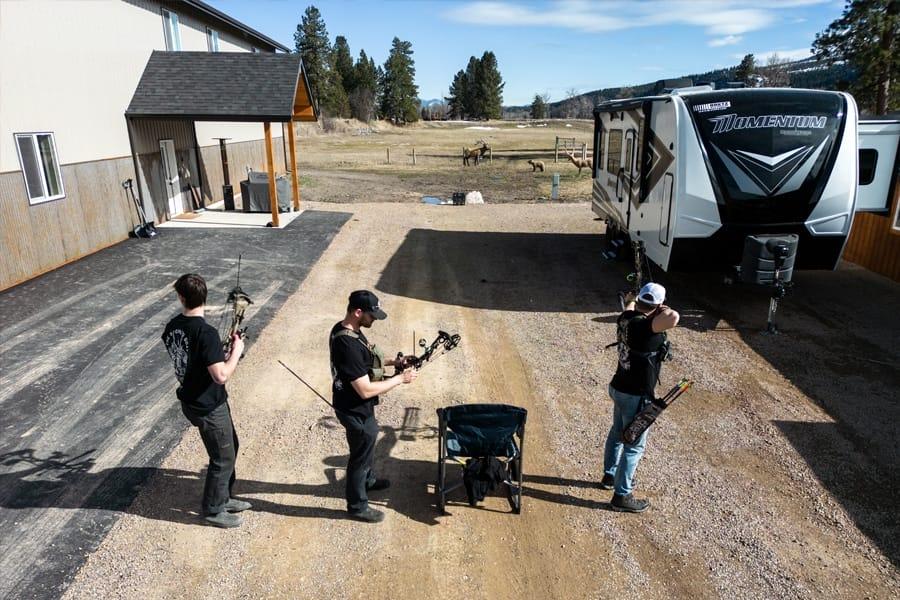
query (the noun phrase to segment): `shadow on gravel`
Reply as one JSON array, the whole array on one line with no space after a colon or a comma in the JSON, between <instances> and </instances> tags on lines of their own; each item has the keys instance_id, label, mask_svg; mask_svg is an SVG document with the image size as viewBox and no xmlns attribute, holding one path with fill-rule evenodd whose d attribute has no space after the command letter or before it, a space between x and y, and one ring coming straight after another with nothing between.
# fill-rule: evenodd
<instances>
[{"instance_id":1,"label":"shadow on gravel","mask_svg":"<svg viewBox=\"0 0 900 600\"><path fill-rule=\"evenodd\" d=\"M900 380L897 315L900 311L900 285L854 265L842 264L837 271L799 271L794 274L794 286L777 311L775 320L781 334L765 335L768 298L764 290L738 286L708 285L698 276L680 276L674 289L686 302L728 321L746 345L832 418L834 422L807 422L775 421L777 427L802 456L825 489L841 504L862 532L874 542L895 566L900 566L900 526L895 518L900 512ZM753 395L764 401L778 403L786 400L778 395L785 384L765 373L752 370L747 372Z\"/></svg>"},{"instance_id":2,"label":"shadow on gravel","mask_svg":"<svg viewBox=\"0 0 900 600\"><path fill-rule=\"evenodd\" d=\"M610 312L618 309L616 291L625 287L623 264L606 262L600 255L604 242L603 236L591 234L520 233L448 231L412 229L385 268L375 288L386 293L444 304L494 310L550 312Z\"/></svg>"}]
</instances>

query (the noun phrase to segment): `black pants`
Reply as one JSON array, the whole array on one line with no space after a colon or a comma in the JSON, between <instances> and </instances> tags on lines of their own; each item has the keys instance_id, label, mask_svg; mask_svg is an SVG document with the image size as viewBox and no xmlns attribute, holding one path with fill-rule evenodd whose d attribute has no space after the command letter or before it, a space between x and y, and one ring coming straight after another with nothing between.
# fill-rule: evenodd
<instances>
[{"instance_id":1,"label":"black pants","mask_svg":"<svg viewBox=\"0 0 900 600\"><path fill-rule=\"evenodd\" d=\"M348 512L359 512L364 510L368 507L367 488L375 482L375 476L372 468L374 459L374 452L378 431L378 425L374 416L365 417L336 411L336 416L345 429L350 453L347 466L346 481L346 495Z\"/></svg>"},{"instance_id":2,"label":"black pants","mask_svg":"<svg viewBox=\"0 0 900 600\"><path fill-rule=\"evenodd\" d=\"M203 496L202 511L204 515L216 514L223 511L225 505L230 498L235 480L235 465L237 452L239 446L228 403L224 402L208 414L200 416L192 414L183 408L183 412L192 424L197 427L209 457L209 462Z\"/></svg>"}]
</instances>

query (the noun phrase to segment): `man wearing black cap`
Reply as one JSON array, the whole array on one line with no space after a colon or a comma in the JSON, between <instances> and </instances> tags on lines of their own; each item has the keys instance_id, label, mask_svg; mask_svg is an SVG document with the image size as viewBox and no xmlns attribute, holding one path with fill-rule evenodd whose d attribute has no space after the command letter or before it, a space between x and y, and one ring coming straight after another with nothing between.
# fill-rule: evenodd
<instances>
[{"instance_id":1,"label":"man wearing black cap","mask_svg":"<svg viewBox=\"0 0 900 600\"><path fill-rule=\"evenodd\" d=\"M347 468L346 481L347 508L351 517L367 522L380 522L384 517L383 513L368 506L367 492L386 489L390 484L388 480L376 478L372 468L378 427L373 408L378 402L378 396L402 384L411 383L417 376L416 370L408 368L390 378L384 379L384 366L398 366L393 359L384 360L382 351L370 344L360 329L371 327L375 320L382 320L387 317L374 293L366 290L358 290L351 293L345 318L331 329L329 338L333 403L336 415L345 429L350 452Z\"/></svg>"},{"instance_id":2,"label":"man wearing black cap","mask_svg":"<svg viewBox=\"0 0 900 600\"><path fill-rule=\"evenodd\" d=\"M664 304L667 290L661 285L652 282L642 286L636 297L630 293L624 311L617 320L617 341L619 356L617 370L609 386L609 393L614 403L613 420L605 445L604 472L600 488L615 491L611 503L613 510L625 512L642 512L651 506L649 500L635 498L632 493L635 470L644 452L647 434L647 430L632 444L625 444L622 439L623 432L641 410L651 402L654 397L662 363L668 353L668 344L665 331L674 328L679 320L679 314Z\"/></svg>"}]
</instances>

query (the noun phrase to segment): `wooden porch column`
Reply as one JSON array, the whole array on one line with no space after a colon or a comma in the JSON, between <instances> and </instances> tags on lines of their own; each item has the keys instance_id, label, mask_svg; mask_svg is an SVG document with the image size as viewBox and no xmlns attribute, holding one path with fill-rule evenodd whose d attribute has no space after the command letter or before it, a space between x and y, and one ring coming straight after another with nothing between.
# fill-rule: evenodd
<instances>
[{"instance_id":1,"label":"wooden porch column","mask_svg":"<svg viewBox=\"0 0 900 600\"><path fill-rule=\"evenodd\" d=\"M288 123L288 141L290 149L290 165L293 203L293 207L295 211L300 209L299 176L297 166L295 144L294 122L292 121Z\"/></svg>"},{"instance_id":2,"label":"wooden porch column","mask_svg":"<svg viewBox=\"0 0 900 600\"><path fill-rule=\"evenodd\" d=\"M272 223L273 227L279 227L279 218L274 167L273 150L271 130L270 122L264 122L265 141L267 162L268 182L269 199L272 216Z\"/></svg>"}]
</instances>

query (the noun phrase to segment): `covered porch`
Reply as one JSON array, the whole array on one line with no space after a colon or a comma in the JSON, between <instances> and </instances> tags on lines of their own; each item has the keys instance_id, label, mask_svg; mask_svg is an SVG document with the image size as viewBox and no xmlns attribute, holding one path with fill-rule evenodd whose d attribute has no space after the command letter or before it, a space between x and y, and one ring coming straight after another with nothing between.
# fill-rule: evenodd
<instances>
[{"instance_id":1,"label":"covered porch","mask_svg":"<svg viewBox=\"0 0 900 600\"><path fill-rule=\"evenodd\" d=\"M301 201L294 122L315 122L319 116L298 54L179 52L154 51L150 58L125 114L139 198L149 221L170 222L172 226L280 227L301 209ZM235 197L239 196L243 210L238 212ZM272 136L281 131L281 145ZM255 198L244 197L251 188ZM198 139L198 122L204 130Z\"/></svg>"}]
</instances>

